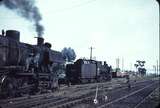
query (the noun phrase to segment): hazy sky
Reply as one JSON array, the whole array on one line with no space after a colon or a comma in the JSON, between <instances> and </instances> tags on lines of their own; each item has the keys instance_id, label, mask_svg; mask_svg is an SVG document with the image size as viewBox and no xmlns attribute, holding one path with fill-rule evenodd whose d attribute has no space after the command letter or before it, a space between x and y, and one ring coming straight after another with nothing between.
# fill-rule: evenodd
<instances>
[{"instance_id":1,"label":"hazy sky","mask_svg":"<svg viewBox=\"0 0 160 108\"><path fill-rule=\"evenodd\" d=\"M124 58L124 68L127 69L134 68L133 66L136 60L146 60L146 68L152 68L156 64L156 60L159 59L159 8L158 3L154 0L37 0L37 6L40 10L43 19L41 23L44 25L45 29L43 37L46 39L44 40L52 43L52 49L60 51L65 47L70 47L74 49L78 58L83 57L89 58L90 54L89 46L94 46L93 52L93 56L98 60L107 61L107 63L115 67L116 61L115 59L119 57L120 59ZM35 35L36 37L35 29L32 23L21 17L14 12L8 9L3 6L0 6L0 29L18 29L21 33L21 41L30 43L35 44L36 42Z\"/></svg>"}]
</instances>

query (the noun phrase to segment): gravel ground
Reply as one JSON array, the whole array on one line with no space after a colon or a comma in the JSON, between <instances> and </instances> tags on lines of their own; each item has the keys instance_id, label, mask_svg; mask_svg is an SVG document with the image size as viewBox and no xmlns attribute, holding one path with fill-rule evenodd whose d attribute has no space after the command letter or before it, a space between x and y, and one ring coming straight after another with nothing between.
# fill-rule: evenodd
<instances>
[{"instance_id":1,"label":"gravel ground","mask_svg":"<svg viewBox=\"0 0 160 108\"><path fill-rule=\"evenodd\" d=\"M115 79L111 79L113 80L108 82L102 83L96 83L88 84L76 85L72 85L69 87L62 85L59 90L53 93L55 97L56 96L60 96L64 95L62 96L66 95L68 98L68 94L70 96L80 95L86 94L91 91L96 89L97 84L99 88L106 87L108 87L108 89L113 89L119 87L121 87L124 83L125 85L126 79L124 78L117 78ZM73 95L70 95L71 94Z\"/></svg>"},{"instance_id":2,"label":"gravel ground","mask_svg":"<svg viewBox=\"0 0 160 108\"><path fill-rule=\"evenodd\" d=\"M97 84L99 89L103 89L104 87L108 89L109 90L110 90L121 87L122 86L126 85L126 78L112 78L112 80L107 82L101 83L95 83L87 84L75 85L71 85L70 87L63 85L61 85L60 89L52 94L55 96L62 96L71 97L80 96L88 93L92 91L95 91ZM136 78L136 81L141 81L150 79L147 77L135 77L137 78L133 77L130 77L132 83L133 82L134 82Z\"/></svg>"},{"instance_id":3,"label":"gravel ground","mask_svg":"<svg viewBox=\"0 0 160 108\"><path fill-rule=\"evenodd\" d=\"M160 87L155 90L153 91L155 92L151 92L153 93L149 95L149 96L142 104L137 107L140 108L159 108L158 105L160 106Z\"/></svg>"},{"instance_id":4,"label":"gravel ground","mask_svg":"<svg viewBox=\"0 0 160 108\"><path fill-rule=\"evenodd\" d=\"M69 87L68 87L64 85L61 86L59 90L54 92L55 93L48 93L48 96L59 97L65 98L65 97L69 98L67 97L73 97L86 96L86 94L88 94L93 91L94 93L98 84L99 91L101 89L102 91L100 92L103 92L104 88L107 90L106 92L120 87L127 86L126 83L126 79L124 78L114 78L116 79L111 79L113 80L108 82L102 83L98 83L86 84L76 85L72 85ZM78 105L79 106L75 108L89 108L89 106L86 102L86 104ZM148 80L148 78L136 78L137 82L139 81ZM131 82L134 82L134 78L131 78ZM96 107L94 106L92 106L92 108ZM43 94L44 96L47 94Z\"/></svg>"}]
</instances>

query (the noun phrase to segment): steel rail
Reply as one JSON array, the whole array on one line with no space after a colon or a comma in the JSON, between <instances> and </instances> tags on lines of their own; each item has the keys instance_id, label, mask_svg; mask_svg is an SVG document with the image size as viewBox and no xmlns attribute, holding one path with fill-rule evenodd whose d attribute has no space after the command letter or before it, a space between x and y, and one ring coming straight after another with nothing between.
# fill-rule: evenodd
<instances>
[{"instance_id":1,"label":"steel rail","mask_svg":"<svg viewBox=\"0 0 160 108\"><path fill-rule=\"evenodd\" d=\"M130 96L132 96L139 92L152 86L155 84L156 84L158 83L153 83L149 85L142 88L131 93L120 98L114 100L105 104L98 107L99 108L106 108L106 106L113 104L127 98Z\"/></svg>"}]
</instances>

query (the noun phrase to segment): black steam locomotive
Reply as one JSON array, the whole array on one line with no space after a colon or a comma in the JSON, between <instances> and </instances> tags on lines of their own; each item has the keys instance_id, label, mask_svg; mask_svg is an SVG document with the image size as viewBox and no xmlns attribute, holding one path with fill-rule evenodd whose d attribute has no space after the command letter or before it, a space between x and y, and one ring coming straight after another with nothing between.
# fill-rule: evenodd
<instances>
[{"instance_id":1,"label":"black steam locomotive","mask_svg":"<svg viewBox=\"0 0 160 108\"><path fill-rule=\"evenodd\" d=\"M107 62L104 62L103 65L101 61L89 60L83 59L79 59L73 64L67 64L66 69L66 78L68 83L75 84L88 83L99 82L103 82L111 80L111 75L112 67L105 63Z\"/></svg>"},{"instance_id":2,"label":"black steam locomotive","mask_svg":"<svg viewBox=\"0 0 160 108\"><path fill-rule=\"evenodd\" d=\"M20 96L26 94L34 94L38 92L41 92L48 89L52 90L58 87L58 81L56 72L60 66L64 64L64 60L61 53L57 51L51 50L51 44L47 42L45 43L44 44L44 39L41 37L37 37L37 45L33 45L25 43L20 42L20 32L13 30L9 30L5 32L3 31L2 30L2 35L0 35L0 96L1 98L12 97Z\"/></svg>"}]
</instances>

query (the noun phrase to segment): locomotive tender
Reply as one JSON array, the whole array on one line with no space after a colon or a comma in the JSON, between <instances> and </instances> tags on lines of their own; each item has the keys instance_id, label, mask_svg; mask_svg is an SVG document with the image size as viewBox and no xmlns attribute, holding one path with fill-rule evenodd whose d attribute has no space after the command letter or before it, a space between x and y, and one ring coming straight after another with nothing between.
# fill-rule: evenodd
<instances>
[{"instance_id":1,"label":"locomotive tender","mask_svg":"<svg viewBox=\"0 0 160 108\"><path fill-rule=\"evenodd\" d=\"M103 65L101 61L89 60L83 59L79 59L73 64L67 64L66 69L66 78L68 82L68 83L75 84L85 83L94 82L102 82L111 80L111 73L112 67L107 65L105 61Z\"/></svg>"},{"instance_id":2,"label":"locomotive tender","mask_svg":"<svg viewBox=\"0 0 160 108\"><path fill-rule=\"evenodd\" d=\"M44 39L41 37L37 37L37 45L33 45L25 43L20 42L20 32L15 30L7 30L5 33L3 29L2 31L2 35L0 35L0 98L13 97L20 96L26 94L34 94L41 91L48 89L52 90L58 87L57 70L60 65L64 65L65 60L63 58L61 53L57 51L51 50L51 44L47 42L45 43L44 44Z\"/></svg>"}]
</instances>

